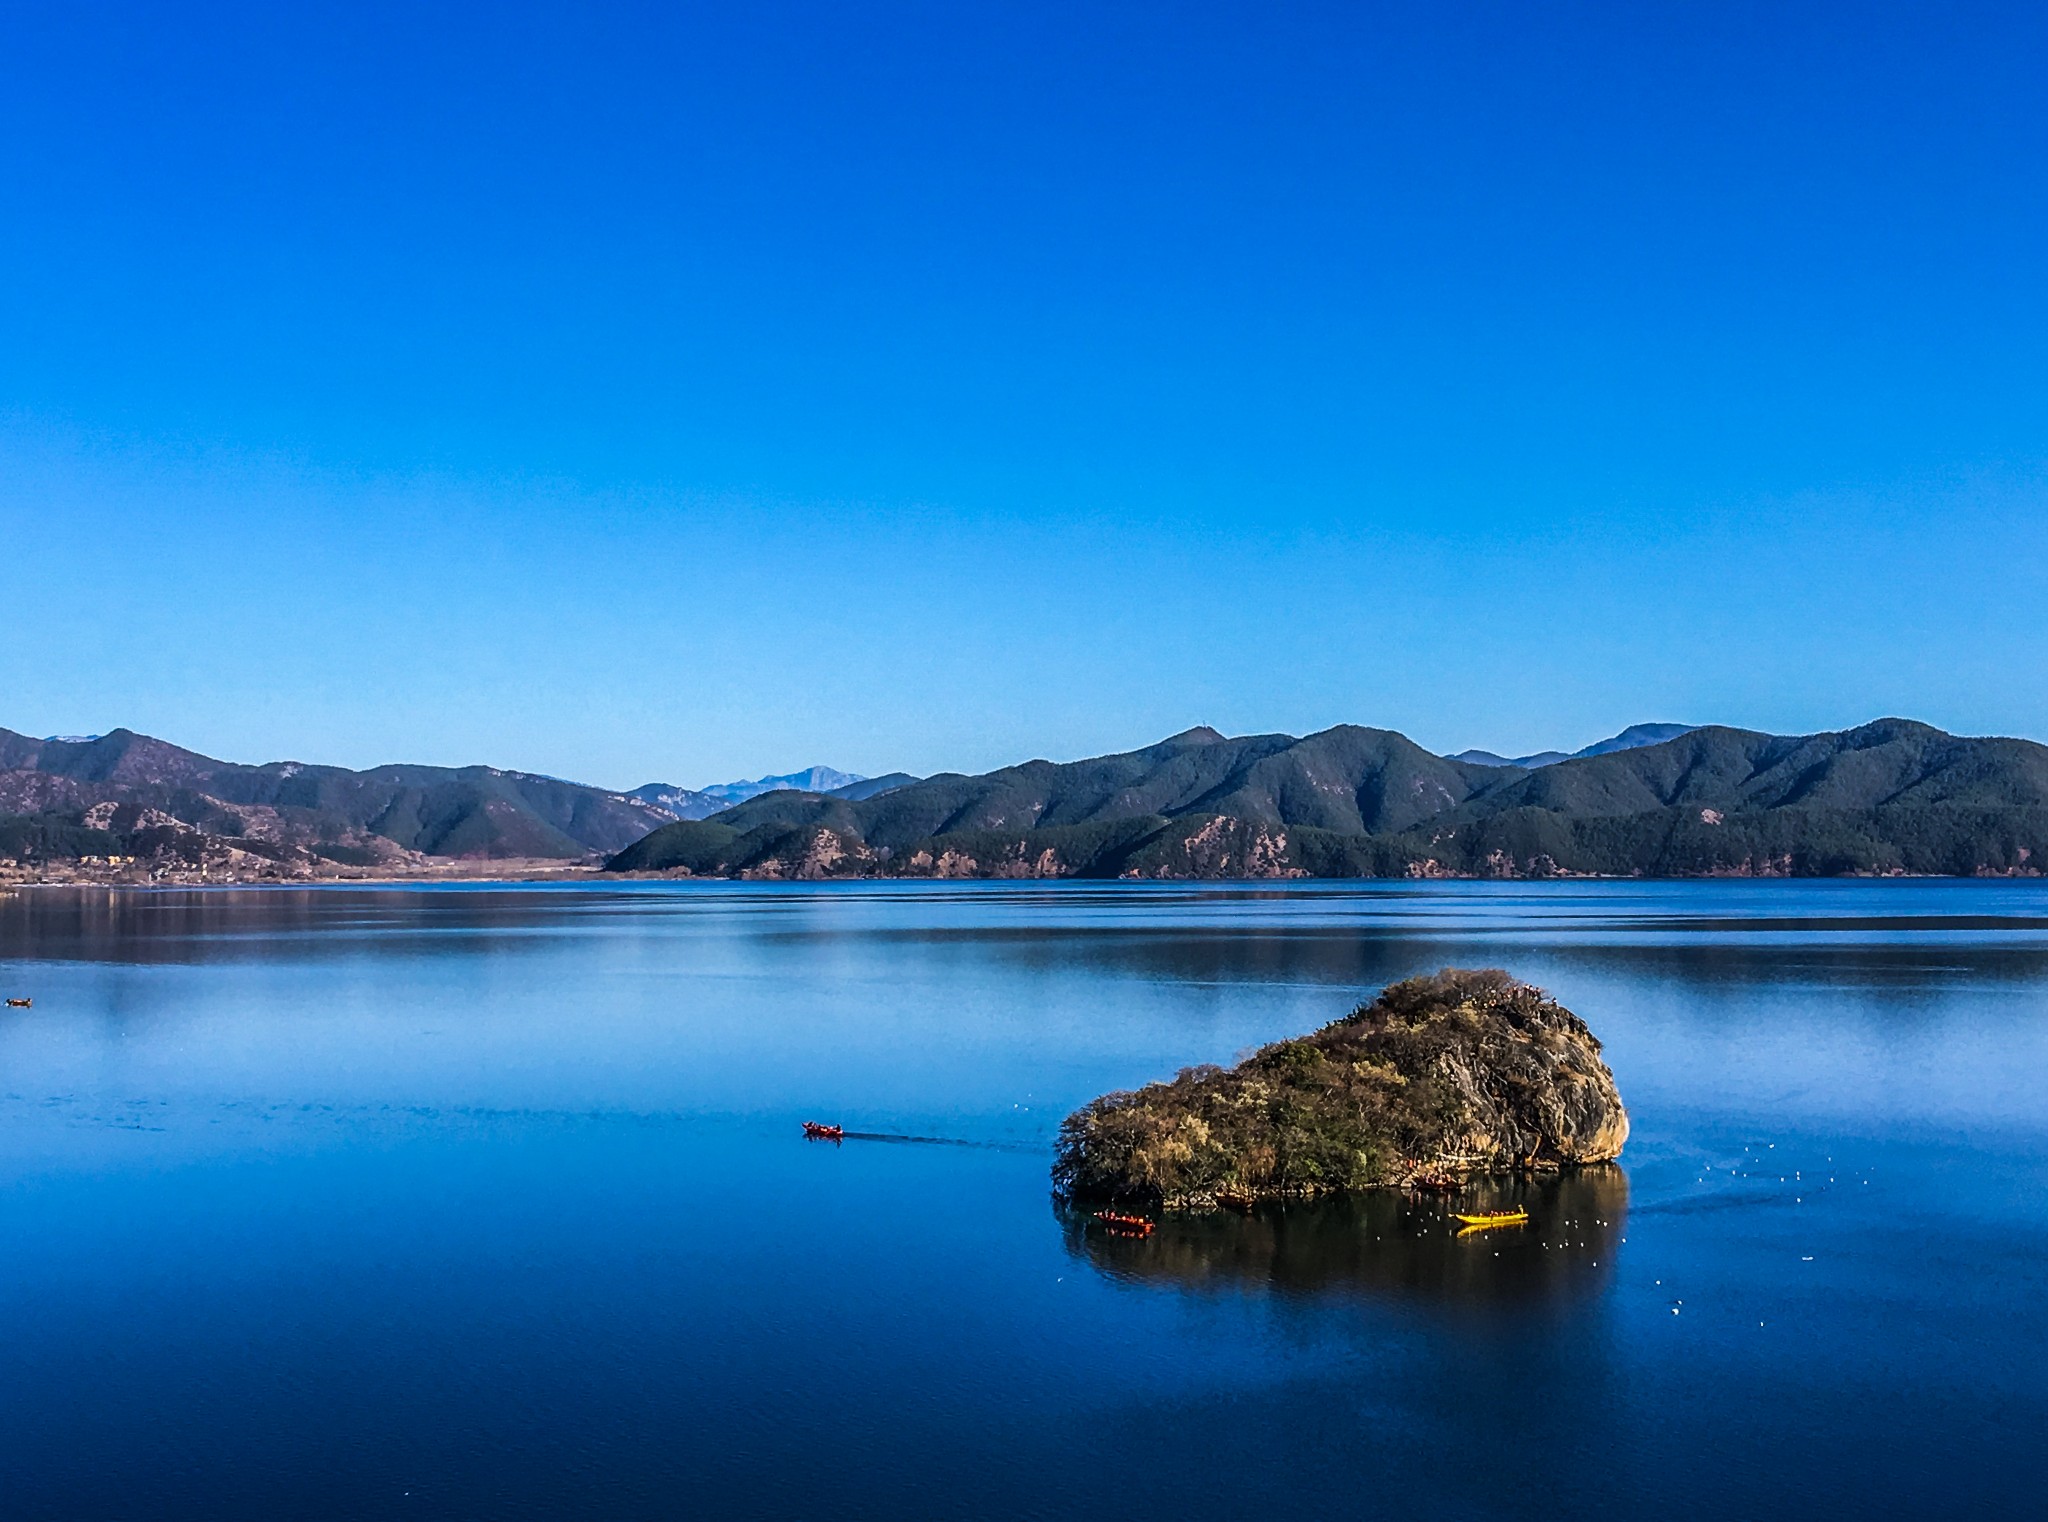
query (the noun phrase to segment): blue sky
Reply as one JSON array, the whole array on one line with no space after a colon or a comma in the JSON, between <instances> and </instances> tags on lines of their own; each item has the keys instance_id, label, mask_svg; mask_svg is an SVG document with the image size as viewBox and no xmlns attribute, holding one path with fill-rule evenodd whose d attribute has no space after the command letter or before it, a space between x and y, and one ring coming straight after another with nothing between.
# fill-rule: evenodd
<instances>
[{"instance_id":1,"label":"blue sky","mask_svg":"<svg viewBox=\"0 0 2048 1522\"><path fill-rule=\"evenodd\" d=\"M0 652L0 726L41 733L133 726L234 759L489 761L619 785L702 782L813 763L926 772L1129 748L1201 721L1235 732L1387 724L1439 749L1571 747L1641 719L1807 731L1899 712L1961 730L2048 736L2048 104L2048 10L2016 6L905 6L71 7L10 17L0 77L0 565L12 609Z\"/></svg>"}]
</instances>

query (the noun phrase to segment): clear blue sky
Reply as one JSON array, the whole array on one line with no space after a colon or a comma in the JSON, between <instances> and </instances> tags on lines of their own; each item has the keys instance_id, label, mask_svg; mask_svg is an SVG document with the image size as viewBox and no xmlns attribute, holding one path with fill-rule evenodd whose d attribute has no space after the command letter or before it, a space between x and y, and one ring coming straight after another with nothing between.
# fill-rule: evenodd
<instances>
[{"instance_id":1,"label":"clear blue sky","mask_svg":"<svg viewBox=\"0 0 2048 1522\"><path fill-rule=\"evenodd\" d=\"M488 761L615 784L707 781L812 763L925 772L1129 748L1201 721L1235 732L1387 724L1437 748L1573 746L1643 718L1807 731L1899 712L1965 731L2048 735L2048 7L1739 4L1689 6L1351 5L86 6L14 9L0 51L0 725L39 733L133 726L233 759Z\"/></svg>"}]
</instances>

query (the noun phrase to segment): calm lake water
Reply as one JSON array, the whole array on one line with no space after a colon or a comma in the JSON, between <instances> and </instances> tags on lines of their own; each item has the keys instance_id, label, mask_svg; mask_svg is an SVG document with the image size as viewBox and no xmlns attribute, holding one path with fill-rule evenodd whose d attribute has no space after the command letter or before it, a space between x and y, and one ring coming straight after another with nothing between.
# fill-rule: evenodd
<instances>
[{"instance_id":1,"label":"calm lake water","mask_svg":"<svg viewBox=\"0 0 2048 1522\"><path fill-rule=\"evenodd\" d=\"M0 992L35 1000L0 1019L0 1513L9 1518L1075 1518L2039 1515L2048 1369L2048 886L1969 882L1749 884L886 885L159 892L31 891L0 899ZM1377 1195L1347 1206L1179 1221L1136 1243L1060 1214L1047 1195L1050 1142L1061 1115L1087 1099L1332 1020L1389 979L1446 965L1500 965L1553 991L1600 1034L1635 1124L1622 1169L1530 1189L1531 1229L1458 1240L1435 1208ZM815 1116L876 1138L807 1144L797 1123Z\"/></svg>"}]
</instances>

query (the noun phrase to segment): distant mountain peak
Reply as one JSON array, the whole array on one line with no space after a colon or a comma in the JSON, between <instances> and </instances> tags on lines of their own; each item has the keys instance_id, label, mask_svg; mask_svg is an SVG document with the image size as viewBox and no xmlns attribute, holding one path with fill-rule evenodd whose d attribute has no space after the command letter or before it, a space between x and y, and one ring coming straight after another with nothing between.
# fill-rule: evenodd
<instances>
[{"instance_id":1,"label":"distant mountain peak","mask_svg":"<svg viewBox=\"0 0 2048 1522\"><path fill-rule=\"evenodd\" d=\"M622 795L677 820L692 820L704 818L729 806L726 801L703 792L657 781L632 789Z\"/></svg>"},{"instance_id":2,"label":"distant mountain peak","mask_svg":"<svg viewBox=\"0 0 2048 1522\"><path fill-rule=\"evenodd\" d=\"M1701 726L1678 723L1655 722L1632 724L1616 735L1583 748L1573 753L1574 758L1605 754L1663 743L1692 732Z\"/></svg>"},{"instance_id":3,"label":"distant mountain peak","mask_svg":"<svg viewBox=\"0 0 2048 1522\"><path fill-rule=\"evenodd\" d=\"M1518 767L1529 769L1553 764L1572 758L1568 752L1548 751L1512 758L1482 749L1471 749L1451 755L1447 759L1473 765L1500 767Z\"/></svg>"},{"instance_id":4,"label":"distant mountain peak","mask_svg":"<svg viewBox=\"0 0 2048 1522\"><path fill-rule=\"evenodd\" d=\"M1617 734L1570 753L1551 750L1515 757L1508 757L1482 749L1471 749L1452 755L1446 759L1473 765L1535 769L1574 759L1579 759L1660 744L1695 731L1701 726L1653 722L1633 724Z\"/></svg>"},{"instance_id":5,"label":"distant mountain peak","mask_svg":"<svg viewBox=\"0 0 2048 1522\"><path fill-rule=\"evenodd\" d=\"M699 791L707 796L735 804L769 792L789 790L817 793L827 793L867 780L866 776L841 771L828 766L814 765L802 770L784 774L769 775L754 779L709 785Z\"/></svg>"},{"instance_id":6,"label":"distant mountain peak","mask_svg":"<svg viewBox=\"0 0 2048 1522\"><path fill-rule=\"evenodd\" d=\"M667 783L650 783L631 790L625 795L680 820L700 820L767 793L786 790L822 794L852 800L875 797L922 779L900 771L872 778L815 765L801 771L690 789Z\"/></svg>"},{"instance_id":7,"label":"distant mountain peak","mask_svg":"<svg viewBox=\"0 0 2048 1522\"><path fill-rule=\"evenodd\" d=\"M1159 743L1163 745L1184 744L1210 745L1224 742L1228 738L1215 728L1205 725L1198 725L1174 735Z\"/></svg>"}]
</instances>

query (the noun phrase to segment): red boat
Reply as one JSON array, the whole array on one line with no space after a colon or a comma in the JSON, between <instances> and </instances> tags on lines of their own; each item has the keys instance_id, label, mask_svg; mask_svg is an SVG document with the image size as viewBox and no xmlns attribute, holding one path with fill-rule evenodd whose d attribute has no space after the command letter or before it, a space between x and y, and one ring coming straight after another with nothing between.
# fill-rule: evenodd
<instances>
[{"instance_id":1,"label":"red boat","mask_svg":"<svg viewBox=\"0 0 2048 1522\"><path fill-rule=\"evenodd\" d=\"M809 1121L803 1123L803 1130L806 1137L817 1139L841 1140L844 1136L843 1126L835 1124L830 1125Z\"/></svg>"},{"instance_id":2,"label":"red boat","mask_svg":"<svg viewBox=\"0 0 2048 1522\"><path fill-rule=\"evenodd\" d=\"M1094 1212L1094 1218L1101 1222L1113 1232L1138 1236L1148 1236L1154 1231L1154 1223L1147 1218L1106 1211Z\"/></svg>"}]
</instances>

